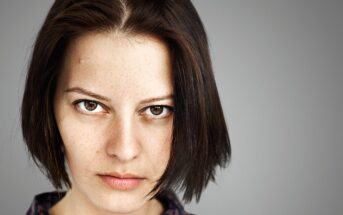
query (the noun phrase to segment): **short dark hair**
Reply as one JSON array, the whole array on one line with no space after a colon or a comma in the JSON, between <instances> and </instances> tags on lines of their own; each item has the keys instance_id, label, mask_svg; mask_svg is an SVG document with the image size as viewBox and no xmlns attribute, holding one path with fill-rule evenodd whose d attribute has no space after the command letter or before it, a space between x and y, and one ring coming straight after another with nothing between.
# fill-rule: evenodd
<instances>
[{"instance_id":1,"label":"short dark hair","mask_svg":"<svg viewBox=\"0 0 343 215\"><path fill-rule=\"evenodd\" d=\"M179 189L184 192L183 199L188 202L195 196L198 202L203 190L210 180L215 180L216 166L225 167L231 158L231 149L229 137L213 74L206 34L200 18L190 0L56 0L49 12L37 36L29 66L21 110L21 114L23 138L34 161L57 189L66 186L70 188L71 184L64 163L63 143L56 124L53 109L53 100L59 75L67 47L72 40L88 32L108 32L116 30L132 35L144 34L158 37L168 45L172 62L172 73L174 92L174 106L173 134L171 156L166 170L160 179L153 191L162 192L167 189Z\"/></svg>"}]
</instances>

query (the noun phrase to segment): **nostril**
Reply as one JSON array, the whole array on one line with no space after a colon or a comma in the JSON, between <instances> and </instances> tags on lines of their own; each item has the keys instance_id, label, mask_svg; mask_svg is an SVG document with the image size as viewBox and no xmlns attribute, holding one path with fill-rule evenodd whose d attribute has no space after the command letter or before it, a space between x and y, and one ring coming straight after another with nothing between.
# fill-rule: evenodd
<instances>
[{"instance_id":1,"label":"nostril","mask_svg":"<svg viewBox=\"0 0 343 215\"><path fill-rule=\"evenodd\" d=\"M140 146L139 142L130 131L129 129L125 129L121 128L112 133L109 137L106 144L106 151L108 155L108 156L115 157L120 160L125 161L131 160L137 158L140 152Z\"/></svg>"}]
</instances>

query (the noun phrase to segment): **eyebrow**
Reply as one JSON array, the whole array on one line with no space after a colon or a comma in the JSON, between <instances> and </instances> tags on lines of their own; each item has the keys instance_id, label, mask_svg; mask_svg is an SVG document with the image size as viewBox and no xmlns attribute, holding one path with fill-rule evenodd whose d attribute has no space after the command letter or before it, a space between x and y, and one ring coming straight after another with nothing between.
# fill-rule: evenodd
<instances>
[{"instance_id":1,"label":"eyebrow","mask_svg":"<svg viewBox=\"0 0 343 215\"><path fill-rule=\"evenodd\" d=\"M68 93L73 92L85 95L101 100L109 102L111 99L107 97L97 94L85 89L78 87L74 87L72 88L66 89L65 92Z\"/></svg>"},{"instance_id":2,"label":"eyebrow","mask_svg":"<svg viewBox=\"0 0 343 215\"><path fill-rule=\"evenodd\" d=\"M101 100L109 102L111 101L111 99L107 97L100 95L85 89L78 87L74 87L72 88L66 89L65 92L68 93L72 92L79 93L85 95ZM173 94L169 94L165 95L156 97L150 98L145 99L138 103L142 104L145 104L154 102L159 101L173 99Z\"/></svg>"},{"instance_id":3,"label":"eyebrow","mask_svg":"<svg viewBox=\"0 0 343 215\"><path fill-rule=\"evenodd\" d=\"M154 102L158 101L167 100L173 99L173 95L172 94L168 94L166 95L157 97L145 99L140 102L140 104L145 104Z\"/></svg>"}]
</instances>

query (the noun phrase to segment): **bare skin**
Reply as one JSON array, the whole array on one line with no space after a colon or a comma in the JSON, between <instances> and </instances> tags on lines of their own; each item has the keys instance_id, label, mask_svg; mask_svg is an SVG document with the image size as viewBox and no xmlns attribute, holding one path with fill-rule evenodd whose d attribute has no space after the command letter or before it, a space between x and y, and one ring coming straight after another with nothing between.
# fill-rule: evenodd
<instances>
[{"instance_id":1,"label":"bare skin","mask_svg":"<svg viewBox=\"0 0 343 215\"><path fill-rule=\"evenodd\" d=\"M165 170L170 156L173 110L171 67L168 49L164 43L156 38L142 35L130 36L114 32L109 33L90 33L75 39L68 49L62 73L59 78L54 103L54 110L57 123L65 147L66 159L69 169L72 187L67 193L65 197L50 210L50 214L124 214L128 215L159 214L163 213L163 206L157 199L149 199L153 196L148 195Z\"/></svg>"}]
</instances>

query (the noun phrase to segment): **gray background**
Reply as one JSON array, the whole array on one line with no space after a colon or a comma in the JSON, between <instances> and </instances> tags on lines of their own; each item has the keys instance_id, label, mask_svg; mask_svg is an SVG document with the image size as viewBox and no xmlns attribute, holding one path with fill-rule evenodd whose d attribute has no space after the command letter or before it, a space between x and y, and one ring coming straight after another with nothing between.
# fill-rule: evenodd
<instances>
[{"instance_id":1,"label":"gray background","mask_svg":"<svg viewBox=\"0 0 343 215\"><path fill-rule=\"evenodd\" d=\"M215 1L197 0L193 1L207 29L214 64L215 74L231 136L233 155L230 167L218 172L217 184L211 183L203 195L199 204L191 203L186 209L197 214L226 214L249 215L295 214L336 215L343 214L343 17L343 0L239 0ZM51 186L27 157L22 140L19 121L19 110L27 64L34 39L52 1L42 0L0 0L0 102L0 215L24 214L34 195L41 192L53 190Z\"/></svg>"}]
</instances>

